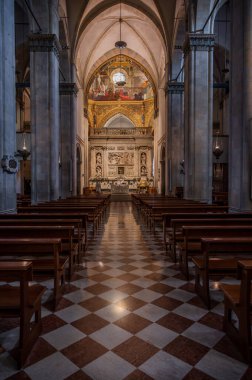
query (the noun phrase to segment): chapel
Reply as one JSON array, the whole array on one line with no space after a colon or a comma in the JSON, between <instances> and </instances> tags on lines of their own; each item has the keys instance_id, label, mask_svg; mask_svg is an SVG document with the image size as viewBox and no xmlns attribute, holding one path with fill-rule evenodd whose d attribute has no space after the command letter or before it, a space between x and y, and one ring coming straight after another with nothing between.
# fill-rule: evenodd
<instances>
[{"instance_id":1,"label":"chapel","mask_svg":"<svg viewBox=\"0 0 252 380\"><path fill-rule=\"evenodd\" d=\"M252 0L0 0L0 321L0 379L137 380L191 380L245 380L252 379L251 293L252 271Z\"/></svg>"}]
</instances>

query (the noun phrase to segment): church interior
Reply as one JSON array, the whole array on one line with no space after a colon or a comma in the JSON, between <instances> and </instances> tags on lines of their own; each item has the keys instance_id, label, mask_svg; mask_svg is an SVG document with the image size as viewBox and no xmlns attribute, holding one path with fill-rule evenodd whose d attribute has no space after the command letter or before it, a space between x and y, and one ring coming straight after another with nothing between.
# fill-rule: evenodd
<instances>
[{"instance_id":1,"label":"church interior","mask_svg":"<svg viewBox=\"0 0 252 380\"><path fill-rule=\"evenodd\" d=\"M252 379L252 63L252 0L0 0L0 159L0 380L89 380L247 380Z\"/></svg>"}]
</instances>

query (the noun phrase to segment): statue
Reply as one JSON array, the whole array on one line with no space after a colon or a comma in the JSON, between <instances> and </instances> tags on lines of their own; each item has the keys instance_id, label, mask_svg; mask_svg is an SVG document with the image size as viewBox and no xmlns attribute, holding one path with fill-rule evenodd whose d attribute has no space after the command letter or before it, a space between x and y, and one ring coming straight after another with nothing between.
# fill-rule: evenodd
<instances>
[{"instance_id":1,"label":"statue","mask_svg":"<svg viewBox=\"0 0 252 380\"><path fill-rule=\"evenodd\" d=\"M147 153L143 152L141 154L141 162L140 160L141 165L146 165L146 154Z\"/></svg>"},{"instance_id":2,"label":"statue","mask_svg":"<svg viewBox=\"0 0 252 380\"><path fill-rule=\"evenodd\" d=\"M100 152L99 151L96 155L96 164L100 165L101 163L102 165L102 156Z\"/></svg>"}]
</instances>

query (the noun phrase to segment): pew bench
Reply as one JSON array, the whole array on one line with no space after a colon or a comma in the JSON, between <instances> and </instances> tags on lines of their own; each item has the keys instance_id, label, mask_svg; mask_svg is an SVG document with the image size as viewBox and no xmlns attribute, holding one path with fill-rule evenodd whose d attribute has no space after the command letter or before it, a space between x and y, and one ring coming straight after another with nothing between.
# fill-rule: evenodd
<instances>
[{"instance_id":1,"label":"pew bench","mask_svg":"<svg viewBox=\"0 0 252 380\"><path fill-rule=\"evenodd\" d=\"M53 287L53 294L52 299L54 308L56 308L58 302L63 294L65 282L65 272L69 263L69 258L61 255L62 246L61 239L51 238L52 239L34 238L0 238L0 261L26 260L31 261L33 265L33 273L38 276L42 275L53 279L54 286Z\"/></svg>"},{"instance_id":2,"label":"pew bench","mask_svg":"<svg viewBox=\"0 0 252 380\"><path fill-rule=\"evenodd\" d=\"M0 214L0 222L10 220L29 220L33 225L33 220L39 220L43 221L44 220L48 221L48 225L62 225L56 221L62 220L64 225L71 225L71 221L76 220L76 219L81 220L80 230L76 233L81 235L81 244L80 249L83 254L87 248L88 238L87 230L88 214L86 213L58 213L30 213L4 214Z\"/></svg>"},{"instance_id":3,"label":"pew bench","mask_svg":"<svg viewBox=\"0 0 252 380\"><path fill-rule=\"evenodd\" d=\"M150 225L153 231L155 232L155 226L157 221L162 221L164 212L165 213L227 213L228 211L228 206L219 206L207 204L194 203L190 202L191 203L185 203L178 201L179 203L172 205L166 205L156 206L150 207L150 211L149 215L150 221Z\"/></svg>"},{"instance_id":4,"label":"pew bench","mask_svg":"<svg viewBox=\"0 0 252 380\"><path fill-rule=\"evenodd\" d=\"M28 214L33 213L39 213L46 214L44 213L59 214L73 214L77 215L86 214L87 216L88 222L92 224L93 232L94 236L98 227L98 220L99 212L96 206L87 206L83 207L75 206L67 206L61 205L55 206L43 205L45 206L41 206L19 207L18 209L18 213L24 213Z\"/></svg>"},{"instance_id":5,"label":"pew bench","mask_svg":"<svg viewBox=\"0 0 252 380\"><path fill-rule=\"evenodd\" d=\"M172 230L171 225L171 220L178 219L186 219L184 220L191 219L210 219L214 218L223 219L235 218L244 219L252 219L252 213L244 212L235 213L231 213L215 212L216 213L197 212L191 213L193 212L184 212L180 211L173 213L175 212L164 213L162 214L163 220L163 238L164 246L167 248L166 246L167 236Z\"/></svg>"},{"instance_id":6,"label":"pew bench","mask_svg":"<svg viewBox=\"0 0 252 380\"><path fill-rule=\"evenodd\" d=\"M43 227L48 226L74 226L75 229L74 232L73 242L78 244L79 249L78 262L79 264L84 253L85 249L85 241L86 243L84 231L82 228L82 219L74 219L66 218L62 219L52 218L49 219L45 218L27 218L26 214L26 218L15 218L17 217L0 219L0 226L39 226Z\"/></svg>"},{"instance_id":7,"label":"pew bench","mask_svg":"<svg viewBox=\"0 0 252 380\"><path fill-rule=\"evenodd\" d=\"M69 279L71 279L77 264L78 256L78 244L73 242L74 236L74 226L57 226L53 225L51 226L45 225L42 229L40 225L21 225L9 226L11 225L4 226L0 225L0 238L61 238L61 256L65 256L68 260L68 266L69 264L68 273Z\"/></svg>"},{"instance_id":8,"label":"pew bench","mask_svg":"<svg viewBox=\"0 0 252 380\"><path fill-rule=\"evenodd\" d=\"M224 226L230 226L234 225L247 226L252 225L252 219L246 218L237 218L233 217L225 218L222 216L226 214L221 214L221 217L213 218L214 217L209 218L207 213L204 218L193 218L193 216L189 219L171 219L170 226L171 224L170 232L167 232L166 237L166 251L168 251L172 259L176 264L176 251L177 245L183 241L184 237L182 231L182 226L213 226L217 225Z\"/></svg>"},{"instance_id":9,"label":"pew bench","mask_svg":"<svg viewBox=\"0 0 252 380\"><path fill-rule=\"evenodd\" d=\"M251 325L252 295L252 260L240 260L238 263L238 269L240 273L241 279L240 285L235 285L221 284L221 289L224 294L224 317L223 328L226 333L238 348L239 348L245 359L251 366L252 362L252 348ZM238 320L235 325L233 314L234 312Z\"/></svg>"},{"instance_id":10,"label":"pew bench","mask_svg":"<svg viewBox=\"0 0 252 380\"><path fill-rule=\"evenodd\" d=\"M218 278L227 275L237 276L237 261L242 258L252 258L252 237L239 237L227 237L205 238L201 238L201 255L193 257L192 260L195 266L195 291L209 309L211 307L210 288L210 279Z\"/></svg>"},{"instance_id":11,"label":"pew bench","mask_svg":"<svg viewBox=\"0 0 252 380\"><path fill-rule=\"evenodd\" d=\"M189 280L189 269L188 264L189 258L192 258L194 256L199 256L201 251L201 238L233 237L252 237L252 225L242 225L244 226L238 225L227 226L219 225L209 226L183 226L182 231L184 238L183 242L178 244L179 262L181 272L185 275L186 279Z\"/></svg>"},{"instance_id":12,"label":"pew bench","mask_svg":"<svg viewBox=\"0 0 252 380\"><path fill-rule=\"evenodd\" d=\"M32 263L28 261L10 262L4 262L0 261L0 281L18 281L20 286L12 286L8 284L4 284L0 286L0 318L19 318L20 320L19 341L17 349L17 357L18 367L22 368L32 348L42 331L41 314L41 299L46 287L37 284L33 285L29 285L29 281L32 281Z\"/></svg>"}]
</instances>

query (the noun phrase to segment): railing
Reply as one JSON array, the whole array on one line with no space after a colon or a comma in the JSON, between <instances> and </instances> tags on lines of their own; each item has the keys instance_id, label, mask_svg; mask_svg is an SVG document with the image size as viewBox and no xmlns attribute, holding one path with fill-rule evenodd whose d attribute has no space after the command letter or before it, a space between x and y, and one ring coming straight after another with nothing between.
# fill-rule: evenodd
<instances>
[{"instance_id":1,"label":"railing","mask_svg":"<svg viewBox=\"0 0 252 380\"><path fill-rule=\"evenodd\" d=\"M152 128L146 128L142 127L144 128L129 128L125 129L113 128L114 129L108 128L89 128L89 135L90 137L97 136L109 136L113 135L120 136L143 136L150 137L152 134Z\"/></svg>"}]
</instances>

